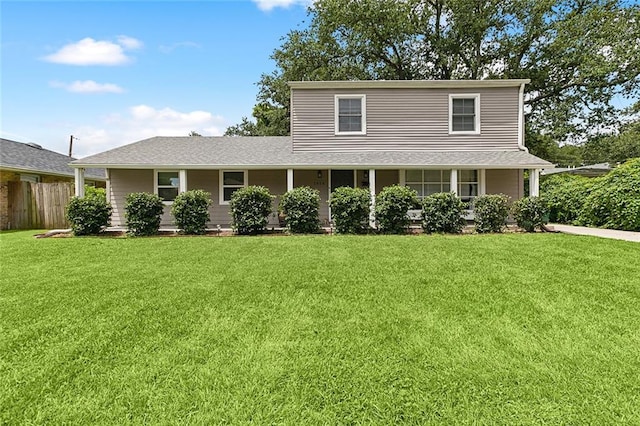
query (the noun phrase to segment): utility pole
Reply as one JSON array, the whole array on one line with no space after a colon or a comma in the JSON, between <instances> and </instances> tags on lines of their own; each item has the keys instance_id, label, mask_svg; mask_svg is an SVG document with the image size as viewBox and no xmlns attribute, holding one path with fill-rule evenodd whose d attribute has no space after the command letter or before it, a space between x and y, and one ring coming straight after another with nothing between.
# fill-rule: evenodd
<instances>
[{"instance_id":1,"label":"utility pole","mask_svg":"<svg viewBox=\"0 0 640 426\"><path fill-rule=\"evenodd\" d=\"M74 135L70 135L69 148L69 152L68 156L71 157L72 157L72 153L73 141L74 139L78 140L78 138L73 136Z\"/></svg>"}]
</instances>

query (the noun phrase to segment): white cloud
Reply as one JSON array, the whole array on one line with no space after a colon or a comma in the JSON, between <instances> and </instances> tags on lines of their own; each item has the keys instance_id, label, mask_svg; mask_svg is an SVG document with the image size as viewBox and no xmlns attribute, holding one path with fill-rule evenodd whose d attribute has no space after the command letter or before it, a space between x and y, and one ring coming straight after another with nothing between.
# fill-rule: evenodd
<instances>
[{"instance_id":1,"label":"white cloud","mask_svg":"<svg viewBox=\"0 0 640 426\"><path fill-rule=\"evenodd\" d=\"M287 8L291 7L293 5L308 5L312 3L312 0L253 0L261 11L270 11L273 9L278 7Z\"/></svg>"},{"instance_id":2,"label":"white cloud","mask_svg":"<svg viewBox=\"0 0 640 426\"><path fill-rule=\"evenodd\" d=\"M187 112L183 112L170 108L157 109L147 105L137 105L129 108L125 114L115 113L103 118L103 124L96 126L86 126L73 129L72 134L78 137L78 143L74 143L74 156L79 157L90 155L140 140L155 136L187 136L192 130L204 136L219 136L223 134L226 123L223 117L206 111L198 110Z\"/></svg>"},{"instance_id":3,"label":"white cloud","mask_svg":"<svg viewBox=\"0 0 640 426\"><path fill-rule=\"evenodd\" d=\"M42 58L46 61L56 63L71 65L104 65L109 66L122 65L130 62L131 58L125 54L125 50L139 49L143 45L139 40L125 36L119 36L116 42L95 40L91 38L85 38L75 43L67 44L55 53Z\"/></svg>"},{"instance_id":4,"label":"white cloud","mask_svg":"<svg viewBox=\"0 0 640 426\"><path fill-rule=\"evenodd\" d=\"M71 83L65 83L54 81L50 83L50 87L62 88L70 92L77 93L122 93L125 91L121 87L115 84L107 83L98 83L92 80L86 80L84 81L75 81Z\"/></svg>"}]
</instances>

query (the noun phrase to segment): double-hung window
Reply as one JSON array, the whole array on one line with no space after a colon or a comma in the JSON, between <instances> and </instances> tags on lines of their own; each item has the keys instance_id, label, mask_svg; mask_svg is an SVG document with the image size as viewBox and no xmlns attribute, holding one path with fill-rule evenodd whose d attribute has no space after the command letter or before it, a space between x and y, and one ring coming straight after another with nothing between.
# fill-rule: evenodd
<instances>
[{"instance_id":1,"label":"double-hung window","mask_svg":"<svg viewBox=\"0 0 640 426\"><path fill-rule=\"evenodd\" d=\"M478 170L459 170L458 173L459 178L458 187L458 194L463 202L472 202L479 193L479 174Z\"/></svg>"},{"instance_id":2,"label":"double-hung window","mask_svg":"<svg viewBox=\"0 0 640 426\"><path fill-rule=\"evenodd\" d=\"M179 171L155 171L156 185L156 191L157 195L161 197L166 202L170 202L174 201L179 192Z\"/></svg>"},{"instance_id":3,"label":"double-hung window","mask_svg":"<svg viewBox=\"0 0 640 426\"><path fill-rule=\"evenodd\" d=\"M480 94L451 94L449 97L449 134L480 134Z\"/></svg>"},{"instance_id":4,"label":"double-hung window","mask_svg":"<svg viewBox=\"0 0 640 426\"><path fill-rule=\"evenodd\" d=\"M228 170L230 171L220 170L220 204L223 205L229 204L233 193L239 189L247 186L247 170Z\"/></svg>"},{"instance_id":5,"label":"double-hung window","mask_svg":"<svg viewBox=\"0 0 640 426\"><path fill-rule=\"evenodd\" d=\"M405 180L406 186L416 191L420 199L432 194L442 192L450 192L450 184L451 170L405 170Z\"/></svg>"},{"instance_id":6,"label":"double-hung window","mask_svg":"<svg viewBox=\"0 0 640 426\"><path fill-rule=\"evenodd\" d=\"M335 135L347 135L366 134L366 95L335 95Z\"/></svg>"}]
</instances>

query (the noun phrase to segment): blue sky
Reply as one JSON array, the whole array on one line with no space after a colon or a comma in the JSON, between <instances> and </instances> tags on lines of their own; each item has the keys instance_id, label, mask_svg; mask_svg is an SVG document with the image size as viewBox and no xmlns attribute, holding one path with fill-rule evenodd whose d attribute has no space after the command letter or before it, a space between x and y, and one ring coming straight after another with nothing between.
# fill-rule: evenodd
<instances>
[{"instance_id":1,"label":"blue sky","mask_svg":"<svg viewBox=\"0 0 640 426\"><path fill-rule=\"evenodd\" d=\"M1 46L1 136L13 140L38 143L46 148L63 153L68 151L69 136L74 134L74 155L80 157L156 135L187 135L191 129L205 135L221 135L228 126L239 122L242 116L250 116L257 92L256 84L261 74L271 72L275 67L269 56L290 30L303 27L306 19L307 0L171 1L4 1L0 2Z\"/></svg>"}]
</instances>

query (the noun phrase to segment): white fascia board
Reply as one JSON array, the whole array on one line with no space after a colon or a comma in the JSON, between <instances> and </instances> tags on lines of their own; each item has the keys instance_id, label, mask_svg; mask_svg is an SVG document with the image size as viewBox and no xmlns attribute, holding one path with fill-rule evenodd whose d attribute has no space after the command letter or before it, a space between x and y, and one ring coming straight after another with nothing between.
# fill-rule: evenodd
<instances>
[{"instance_id":1,"label":"white fascia board","mask_svg":"<svg viewBox=\"0 0 640 426\"><path fill-rule=\"evenodd\" d=\"M163 171L175 171L180 169L193 170L284 170L288 169L301 170L353 169L366 170L374 168L379 170L416 169L431 169L435 170L456 168L461 170L465 169L472 170L481 168L490 169L529 169L550 167L540 163L520 164L500 164L502 165L480 163L474 164L432 164L428 165L422 164L388 164L360 163L358 164L315 164L293 165L289 164L275 165L240 165L236 164L218 165L147 165L91 165L91 167L110 169L145 169ZM79 168L85 168L84 166L78 165ZM90 180L97 180L91 177Z\"/></svg>"},{"instance_id":2,"label":"white fascia board","mask_svg":"<svg viewBox=\"0 0 640 426\"><path fill-rule=\"evenodd\" d=\"M292 89L359 89L382 88L442 88L446 89L461 88L479 88L502 87L517 87L521 85L530 83L530 79L504 79L502 80L365 80L343 81L289 81L288 84Z\"/></svg>"}]
</instances>

